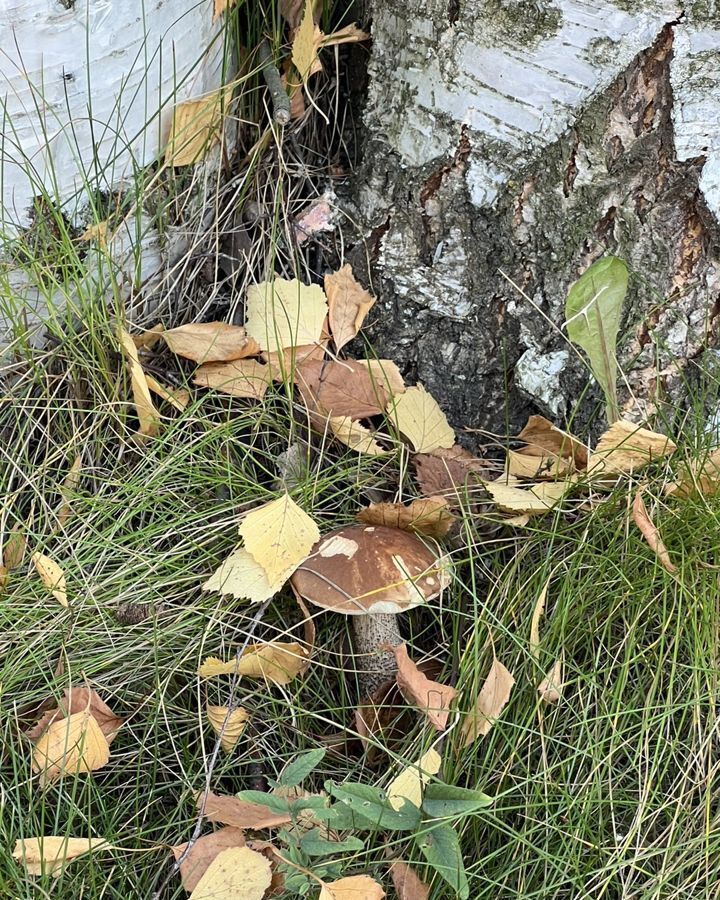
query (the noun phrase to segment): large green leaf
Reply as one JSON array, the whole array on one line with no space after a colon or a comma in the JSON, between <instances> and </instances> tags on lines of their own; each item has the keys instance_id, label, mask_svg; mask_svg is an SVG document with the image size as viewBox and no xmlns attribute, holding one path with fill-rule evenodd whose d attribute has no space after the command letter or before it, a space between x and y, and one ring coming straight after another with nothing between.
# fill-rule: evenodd
<instances>
[{"instance_id":1,"label":"large green leaf","mask_svg":"<svg viewBox=\"0 0 720 900\"><path fill-rule=\"evenodd\" d=\"M302 753L285 766L278 780L278 784L287 787L293 787L298 785L311 774L313 770L317 767L324 757L326 753L325 749L319 748Z\"/></svg>"},{"instance_id":2,"label":"large green leaf","mask_svg":"<svg viewBox=\"0 0 720 900\"><path fill-rule=\"evenodd\" d=\"M420 835L416 838L416 843L428 862L448 884L452 886L461 900L466 900L469 896L469 887L466 875L458 836L456 831L448 825L438 825L428 832Z\"/></svg>"},{"instance_id":3,"label":"large green leaf","mask_svg":"<svg viewBox=\"0 0 720 900\"><path fill-rule=\"evenodd\" d=\"M448 818L468 815L487 807L493 802L493 798L478 790L472 790L441 783L435 782L429 784L425 791L422 807L425 813L432 818Z\"/></svg>"},{"instance_id":4,"label":"large green leaf","mask_svg":"<svg viewBox=\"0 0 720 900\"><path fill-rule=\"evenodd\" d=\"M616 346L623 305L628 285L628 270L624 261L616 257L608 256L594 263L571 287L568 293L565 312L567 333L571 341L583 349L587 355L594 375L605 394L608 420L611 424L619 418L616 391L617 368L616 355Z\"/></svg>"},{"instance_id":5,"label":"large green leaf","mask_svg":"<svg viewBox=\"0 0 720 900\"><path fill-rule=\"evenodd\" d=\"M384 793L377 788L367 785L352 783L337 785L332 782L326 782L325 787L327 791L356 816L376 829L399 831L407 830L414 831L420 826L420 810L407 801L398 811L390 806Z\"/></svg>"}]
</instances>

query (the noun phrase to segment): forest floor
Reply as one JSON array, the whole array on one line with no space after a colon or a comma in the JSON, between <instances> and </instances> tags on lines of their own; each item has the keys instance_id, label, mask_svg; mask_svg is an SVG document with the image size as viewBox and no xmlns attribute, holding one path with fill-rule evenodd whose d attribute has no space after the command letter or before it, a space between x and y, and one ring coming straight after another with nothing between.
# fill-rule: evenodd
<instances>
[{"instance_id":1,"label":"forest floor","mask_svg":"<svg viewBox=\"0 0 720 900\"><path fill-rule=\"evenodd\" d=\"M0 400L0 656L3 815L0 817L0 898L183 898L199 872L173 871L171 849L202 835L194 862L202 872L218 855L251 843L245 897L635 899L713 897L720 875L718 715L715 707L720 673L720 465L703 411L719 394L711 381L693 384L694 401L682 427L648 424L659 433L612 432L603 450L615 465L598 474L582 449L585 435L560 436L567 423L536 423L533 436L481 435L485 455L477 458L457 448L472 432L451 428L430 401L388 377L360 387L353 360L374 359L361 331L340 350L330 305L331 340L320 331L312 339L322 369L314 383L296 353L280 365L276 381L239 326L226 330L234 374L223 371L211 388L205 368L221 334L190 333L190 350L151 332L152 312L127 318L109 294L78 287L88 241L65 227L44 234L42 252L29 261L45 282L66 293L75 285L72 305L48 318L41 348L17 340L3 362ZM324 210L330 191L353 173L352 108L336 102L351 57L325 50L326 79L286 131L269 124L256 73L246 81L244 128L229 174L200 208L194 177L181 170L159 173L150 205L171 227L193 235L176 268L166 329L204 320L242 321L247 288L275 276L331 290L323 279L345 263L344 231ZM449 585L439 597L404 614L400 626L409 657L435 684L425 687L411 666L413 688L377 695L376 718L358 716L363 672L374 661L353 656L349 619L300 606L285 582L265 603L238 599L246 585L220 591L202 588L238 545L238 530L254 511L280 498L321 534L356 521L362 509L374 508L375 523L393 515L450 558ZM78 838L86 842L43 849L45 873L28 878L35 837ZM504 474L521 464L508 450L551 465L504 480L512 495L496 494ZM322 372L344 364L348 379L320 403ZM371 295L357 285L343 293L359 327ZM301 661L257 662L258 649L280 643ZM369 429L362 434L318 421L318 406ZM276 528L281 551L302 556L281 521ZM258 792L216 810L206 791L232 798L239 791ZM398 885L400 860L427 885ZM347 784L361 807L339 811ZM281 315L264 320L267 336L282 331ZM209 657L227 661L229 674L213 675ZM217 208L210 232L198 226L209 206ZM387 794L413 798L423 810L390 802ZM409 424L401 408L404 397L415 397ZM202 885L192 896L244 896L215 893ZM436 498L419 515L410 502ZM51 873L52 861L82 855ZM90 237L103 251L103 228Z\"/></svg>"}]
</instances>

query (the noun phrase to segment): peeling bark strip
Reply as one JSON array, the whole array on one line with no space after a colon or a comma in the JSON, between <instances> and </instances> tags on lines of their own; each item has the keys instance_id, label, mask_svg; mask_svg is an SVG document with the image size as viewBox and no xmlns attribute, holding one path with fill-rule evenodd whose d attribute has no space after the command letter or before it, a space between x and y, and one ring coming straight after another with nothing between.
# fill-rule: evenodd
<instances>
[{"instance_id":1,"label":"peeling bark strip","mask_svg":"<svg viewBox=\"0 0 720 900\"><path fill-rule=\"evenodd\" d=\"M639 408L626 388L620 399L631 414L648 413L664 397L675 403L682 394L681 367L711 344L720 279L717 218L720 206L720 24L700 3L684 10L680 2L619 0L465 0L449 18L446 0L373 3L373 46L364 169L358 179L358 201L368 227L378 238L374 262L385 308L376 337L382 350L430 389L456 424L504 432L538 407L556 418L566 414L588 386L590 375L561 332L566 289L590 263L607 251L623 257L636 275L626 305L619 358ZM594 404L601 396L593 385L586 396Z\"/></svg>"}]
</instances>

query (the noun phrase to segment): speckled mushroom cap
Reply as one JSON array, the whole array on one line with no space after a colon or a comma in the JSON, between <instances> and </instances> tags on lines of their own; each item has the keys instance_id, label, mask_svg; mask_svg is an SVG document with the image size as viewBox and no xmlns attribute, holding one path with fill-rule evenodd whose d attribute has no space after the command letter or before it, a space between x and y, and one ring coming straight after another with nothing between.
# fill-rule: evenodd
<instances>
[{"instance_id":1,"label":"speckled mushroom cap","mask_svg":"<svg viewBox=\"0 0 720 900\"><path fill-rule=\"evenodd\" d=\"M292 586L304 600L322 608L350 615L383 614L397 614L436 598L449 581L448 561L432 548L431 543L403 530L382 526L351 525L331 531L314 546L310 555L292 575Z\"/></svg>"}]
</instances>

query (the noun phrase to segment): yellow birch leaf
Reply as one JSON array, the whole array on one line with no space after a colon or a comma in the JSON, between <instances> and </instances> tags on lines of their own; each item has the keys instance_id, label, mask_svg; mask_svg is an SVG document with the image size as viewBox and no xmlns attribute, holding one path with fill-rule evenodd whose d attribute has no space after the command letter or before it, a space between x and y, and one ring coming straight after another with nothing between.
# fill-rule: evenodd
<instances>
[{"instance_id":1,"label":"yellow birch leaf","mask_svg":"<svg viewBox=\"0 0 720 900\"><path fill-rule=\"evenodd\" d=\"M290 280L276 278L271 282L263 282L249 287L247 292L245 329L264 351L280 353L285 348L313 345L320 342L328 309L324 290L317 285L304 285L296 279Z\"/></svg>"},{"instance_id":2,"label":"yellow birch leaf","mask_svg":"<svg viewBox=\"0 0 720 900\"><path fill-rule=\"evenodd\" d=\"M218 363L207 363L202 365L195 371L193 383L202 387L214 389L226 394L238 397L259 400L263 398L272 380L272 367L253 359L248 358Z\"/></svg>"},{"instance_id":3,"label":"yellow birch leaf","mask_svg":"<svg viewBox=\"0 0 720 900\"><path fill-rule=\"evenodd\" d=\"M572 459L565 459L551 453L539 454L525 453L521 451L507 450L505 472L511 476L528 479L543 478L555 478L574 470Z\"/></svg>"},{"instance_id":4,"label":"yellow birch leaf","mask_svg":"<svg viewBox=\"0 0 720 900\"><path fill-rule=\"evenodd\" d=\"M388 452L375 440L372 432L360 423L352 420L350 416L342 416L338 417L329 417L328 426L334 437L351 449L361 454L376 456L384 455Z\"/></svg>"},{"instance_id":5,"label":"yellow birch leaf","mask_svg":"<svg viewBox=\"0 0 720 900\"><path fill-rule=\"evenodd\" d=\"M230 711L227 706L216 706L208 705L206 709L208 721L217 736L221 736L220 741L222 750L226 753L231 753L237 744L249 718L249 712L240 706Z\"/></svg>"},{"instance_id":6,"label":"yellow birch leaf","mask_svg":"<svg viewBox=\"0 0 720 900\"><path fill-rule=\"evenodd\" d=\"M542 515L551 510L564 495L568 489L569 482L549 482L535 485L526 489L507 484L504 476L502 480L490 482L482 480L481 482L499 509L512 514L524 513L534 515Z\"/></svg>"},{"instance_id":7,"label":"yellow birch leaf","mask_svg":"<svg viewBox=\"0 0 720 900\"><path fill-rule=\"evenodd\" d=\"M281 589L296 567L288 568L276 581L270 582L265 570L250 554L244 547L238 547L230 555L202 586L204 591L215 591L224 595L231 595L238 599L245 599L253 603L261 603L270 598Z\"/></svg>"},{"instance_id":8,"label":"yellow birch leaf","mask_svg":"<svg viewBox=\"0 0 720 900\"><path fill-rule=\"evenodd\" d=\"M386 409L387 414L400 432L410 443L417 453L427 453L440 448L451 448L455 443L455 435L444 414L435 400L421 384L407 389L404 393L393 398Z\"/></svg>"},{"instance_id":9,"label":"yellow birch leaf","mask_svg":"<svg viewBox=\"0 0 720 900\"><path fill-rule=\"evenodd\" d=\"M430 749L414 764L404 769L389 785L387 791L387 800L394 810L400 810L406 800L419 808L422 804L424 789L430 778L439 772L442 762L440 754L435 749Z\"/></svg>"},{"instance_id":10,"label":"yellow birch leaf","mask_svg":"<svg viewBox=\"0 0 720 900\"><path fill-rule=\"evenodd\" d=\"M318 900L381 900L386 896L381 886L368 875L358 875L346 877L330 883L323 883Z\"/></svg>"},{"instance_id":11,"label":"yellow birch leaf","mask_svg":"<svg viewBox=\"0 0 720 900\"><path fill-rule=\"evenodd\" d=\"M65 574L61 567L53 560L49 557L39 552L34 552L31 559L34 566L45 586L48 590L63 607L68 607L68 603Z\"/></svg>"},{"instance_id":12,"label":"yellow birch leaf","mask_svg":"<svg viewBox=\"0 0 720 900\"><path fill-rule=\"evenodd\" d=\"M188 391L183 389L177 389L172 391L166 388L152 376L146 374L145 377L149 390L166 401L178 411L183 412L187 407L190 401L190 395Z\"/></svg>"},{"instance_id":13,"label":"yellow birch leaf","mask_svg":"<svg viewBox=\"0 0 720 900\"><path fill-rule=\"evenodd\" d=\"M667 486L665 490L666 494L681 499L698 496L703 497L714 497L720 489L720 449L715 449L706 457L689 466L683 468L680 479L676 482Z\"/></svg>"},{"instance_id":14,"label":"yellow birch leaf","mask_svg":"<svg viewBox=\"0 0 720 900\"><path fill-rule=\"evenodd\" d=\"M158 433L159 423L159 414L153 403L144 373L140 364L137 349L130 334L120 327L118 333L121 344L125 354L130 373L133 398L140 426L139 434L143 436L154 436Z\"/></svg>"},{"instance_id":15,"label":"yellow birch leaf","mask_svg":"<svg viewBox=\"0 0 720 900\"><path fill-rule=\"evenodd\" d=\"M202 677L210 678L225 674L236 674L260 680L270 681L278 685L284 685L289 683L306 669L309 663L309 655L307 649L297 642L269 642L249 645L239 660L233 659L226 662L214 657L208 657L201 666L198 673Z\"/></svg>"},{"instance_id":16,"label":"yellow birch leaf","mask_svg":"<svg viewBox=\"0 0 720 900\"><path fill-rule=\"evenodd\" d=\"M47 836L26 838L17 840L12 855L14 859L24 866L28 874L33 876L48 875L56 877L60 874L67 863L80 856L101 848L109 846L105 840L100 839L78 838L51 835Z\"/></svg>"},{"instance_id":17,"label":"yellow birch leaf","mask_svg":"<svg viewBox=\"0 0 720 900\"><path fill-rule=\"evenodd\" d=\"M61 502L57 513L58 527L62 527L67 521L72 513L72 508L71 503L79 481L79 477L82 464L82 455L77 455L73 462L69 471L66 476L60 489L61 498Z\"/></svg>"},{"instance_id":18,"label":"yellow birch leaf","mask_svg":"<svg viewBox=\"0 0 720 900\"><path fill-rule=\"evenodd\" d=\"M255 340L249 337L244 327L221 322L209 322L207 323L191 323L162 332L162 337L171 351L177 355L200 364L212 362L225 362L258 355L261 349Z\"/></svg>"},{"instance_id":19,"label":"yellow birch leaf","mask_svg":"<svg viewBox=\"0 0 720 900\"><path fill-rule=\"evenodd\" d=\"M385 390L388 397L393 397L398 394L404 393L407 389L399 369L397 365L391 360L381 359L368 359L360 361L367 365L373 382L380 386Z\"/></svg>"},{"instance_id":20,"label":"yellow birch leaf","mask_svg":"<svg viewBox=\"0 0 720 900\"><path fill-rule=\"evenodd\" d=\"M216 141L222 125L223 116L232 96L232 86L226 85L201 98L184 101L175 106L169 140L165 150L165 161L168 166L177 167L193 164L203 158L212 144Z\"/></svg>"},{"instance_id":21,"label":"yellow birch leaf","mask_svg":"<svg viewBox=\"0 0 720 900\"><path fill-rule=\"evenodd\" d=\"M619 420L612 425L600 438L589 459L588 473L592 475L613 475L631 473L662 457L674 453L677 445L666 436L646 429L626 420Z\"/></svg>"},{"instance_id":22,"label":"yellow birch leaf","mask_svg":"<svg viewBox=\"0 0 720 900\"><path fill-rule=\"evenodd\" d=\"M239 532L244 541L245 549L265 571L270 583L292 571L307 557L313 546L321 538L316 524L291 498L287 493L277 499L249 512L240 524Z\"/></svg>"},{"instance_id":23,"label":"yellow birch leaf","mask_svg":"<svg viewBox=\"0 0 720 900\"><path fill-rule=\"evenodd\" d=\"M325 276L324 284L329 310L329 325L337 352L358 334L369 311L377 301L355 279L350 265L346 264L336 272Z\"/></svg>"},{"instance_id":24,"label":"yellow birch leaf","mask_svg":"<svg viewBox=\"0 0 720 900\"><path fill-rule=\"evenodd\" d=\"M272 875L270 863L265 856L246 847L231 847L221 851L210 864L190 895L191 900L261 900L271 883Z\"/></svg>"},{"instance_id":25,"label":"yellow birch leaf","mask_svg":"<svg viewBox=\"0 0 720 900\"><path fill-rule=\"evenodd\" d=\"M515 682L514 677L502 663L495 659L486 680L479 693L473 710L469 712L461 727L462 746L467 746L478 737L486 735L494 725L508 701Z\"/></svg>"},{"instance_id":26,"label":"yellow birch leaf","mask_svg":"<svg viewBox=\"0 0 720 900\"><path fill-rule=\"evenodd\" d=\"M304 84L319 64L317 53L317 46L315 38L316 30L313 12L314 0L306 0L303 16L295 34L292 45L292 61Z\"/></svg>"},{"instance_id":27,"label":"yellow birch leaf","mask_svg":"<svg viewBox=\"0 0 720 900\"><path fill-rule=\"evenodd\" d=\"M214 4L213 21L215 21L224 13L228 12L235 4L237 0L214 0Z\"/></svg>"},{"instance_id":28,"label":"yellow birch leaf","mask_svg":"<svg viewBox=\"0 0 720 900\"><path fill-rule=\"evenodd\" d=\"M554 664L552 669L548 675L542 680L538 686L538 692L542 701L549 704L557 703L561 699L563 686L562 681L563 674L561 660L557 660Z\"/></svg>"},{"instance_id":29,"label":"yellow birch leaf","mask_svg":"<svg viewBox=\"0 0 720 900\"><path fill-rule=\"evenodd\" d=\"M107 249L107 237L109 225L108 219L100 222L90 224L80 236L80 240L85 242L97 240L98 244L101 249Z\"/></svg>"},{"instance_id":30,"label":"yellow birch leaf","mask_svg":"<svg viewBox=\"0 0 720 900\"><path fill-rule=\"evenodd\" d=\"M33 750L32 764L33 771L40 773L40 785L44 786L58 779L61 775L92 772L105 766L109 760L109 748L108 741L94 717L88 712L78 712L66 718L53 722L38 739Z\"/></svg>"}]
</instances>

